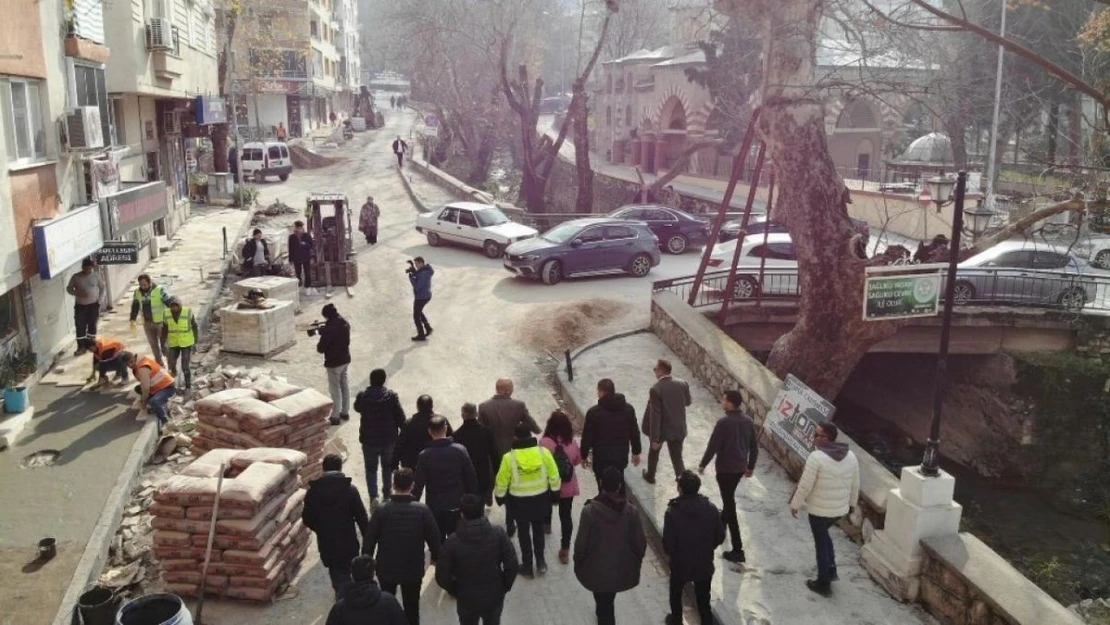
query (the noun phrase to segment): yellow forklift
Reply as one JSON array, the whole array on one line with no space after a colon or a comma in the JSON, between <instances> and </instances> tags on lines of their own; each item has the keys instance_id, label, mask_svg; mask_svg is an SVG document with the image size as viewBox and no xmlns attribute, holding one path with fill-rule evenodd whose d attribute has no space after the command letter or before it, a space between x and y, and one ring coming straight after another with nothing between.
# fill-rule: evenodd
<instances>
[{"instance_id":1,"label":"yellow forklift","mask_svg":"<svg viewBox=\"0 0 1110 625\"><path fill-rule=\"evenodd\" d=\"M358 266L356 257L352 250L353 230L352 213L348 199L343 193L313 193L308 196L306 204L306 227L314 242L313 257L309 268L312 285L324 285L326 296L331 297L333 286L345 287L349 296L353 297L352 287L358 282Z\"/></svg>"}]
</instances>

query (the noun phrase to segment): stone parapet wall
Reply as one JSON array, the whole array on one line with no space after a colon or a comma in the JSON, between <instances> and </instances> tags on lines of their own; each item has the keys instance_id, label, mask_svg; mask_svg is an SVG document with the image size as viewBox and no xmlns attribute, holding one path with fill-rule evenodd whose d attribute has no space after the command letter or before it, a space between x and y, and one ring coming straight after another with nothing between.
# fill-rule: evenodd
<instances>
[{"instance_id":1,"label":"stone parapet wall","mask_svg":"<svg viewBox=\"0 0 1110 625\"><path fill-rule=\"evenodd\" d=\"M1102 362L1110 362L1110 319L1092 316L1084 316L1081 321L1077 336L1076 352L1090 359Z\"/></svg>"}]
</instances>

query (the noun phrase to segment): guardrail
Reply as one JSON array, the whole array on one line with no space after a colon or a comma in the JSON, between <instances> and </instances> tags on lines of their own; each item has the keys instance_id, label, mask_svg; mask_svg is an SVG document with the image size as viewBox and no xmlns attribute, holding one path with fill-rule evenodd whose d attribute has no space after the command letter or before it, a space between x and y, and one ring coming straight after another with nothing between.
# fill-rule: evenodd
<instances>
[{"instance_id":1,"label":"guardrail","mask_svg":"<svg viewBox=\"0 0 1110 625\"><path fill-rule=\"evenodd\" d=\"M1025 307L1099 314L1110 313L1110 276L1070 274L1052 271L998 268L960 269L957 277L955 305ZM765 269L761 277L758 269L738 268L729 305L771 301L788 302L797 300L799 295L798 271L794 269ZM725 299L728 286L729 270L706 272L693 308L721 306ZM695 281L695 275L653 282L653 291L669 291L687 301Z\"/></svg>"}]
</instances>

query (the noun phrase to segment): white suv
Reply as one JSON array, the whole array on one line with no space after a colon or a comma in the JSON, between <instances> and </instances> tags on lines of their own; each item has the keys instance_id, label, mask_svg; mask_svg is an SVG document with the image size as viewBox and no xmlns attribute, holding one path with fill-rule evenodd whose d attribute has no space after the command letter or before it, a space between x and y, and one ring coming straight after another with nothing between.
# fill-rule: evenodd
<instances>
[{"instance_id":1,"label":"white suv","mask_svg":"<svg viewBox=\"0 0 1110 625\"><path fill-rule=\"evenodd\" d=\"M242 170L244 178L252 177L258 182L264 181L267 176L276 176L283 181L287 180L293 169L288 147L285 143L276 141L246 143L239 157L239 166Z\"/></svg>"}]
</instances>

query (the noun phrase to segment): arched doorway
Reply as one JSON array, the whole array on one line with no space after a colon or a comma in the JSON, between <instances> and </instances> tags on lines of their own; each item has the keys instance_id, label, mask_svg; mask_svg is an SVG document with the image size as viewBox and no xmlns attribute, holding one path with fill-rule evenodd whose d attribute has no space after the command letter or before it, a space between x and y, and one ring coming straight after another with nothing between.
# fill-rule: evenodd
<instances>
[{"instance_id":1,"label":"arched doorway","mask_svg":"<svg viewBox=\"0 0 1110 625\"><path fill-rule=\"evenodd\" d=\"M838 116L829 136L829 149L836 167L844 178L859 180L875 180L878 175L879 148L882 144L881 118L876 105L864 98L856 98L847 102Z\"/></svg>"},{"instance_id":2,"label":"arched doorway","mask_svg":"<svg viewBox=\"0 0 1110 625\"><path fill-rule=\"evenodd\" d=\"M662 107L658 123L660 132L656 148L656 164L655 171L668 170L685 148L687 133L687 113L681 100L676 96L671 96Z\"/></svg>"}]
</instances>

